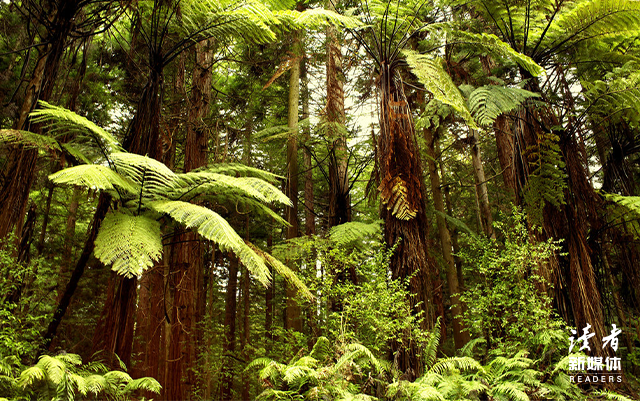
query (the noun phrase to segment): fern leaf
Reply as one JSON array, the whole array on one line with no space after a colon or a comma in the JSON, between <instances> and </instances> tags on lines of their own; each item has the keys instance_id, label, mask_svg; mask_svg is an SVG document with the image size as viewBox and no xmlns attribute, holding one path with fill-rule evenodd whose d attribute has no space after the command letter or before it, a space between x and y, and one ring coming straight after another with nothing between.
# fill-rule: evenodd
<instances>
[{"instance_id":1,"label":"fern leaf","mask_svg":"<svg viewBox=\"0 0 640 401\"><path fill-rule=\"evenodd\" d=\"M242 192L249 196L266 203L270 203L274 202L286 205L291 206L292 204L288 197L282 193L279 189L267 182L259 178L249 177L234 177L222 174L211 173L204 171L199 172L191 172L184 174L180 174L177 179L184 182L188 185L193 186L200 186L214 181L224 185L228 188L231 188Z\"/></svg>"},{"instance_id":2,"label":"fern leaf","mask_svg":"<svg viewBox=\"0 0 640 401\"><path fill-rule=\"evenodd\" d=\"M620 394L613 392L609 390L597 390L592 393L592 394L596 396L603 397L608 400L621 401L632 401L632 399Z\"/></svg>"},{"instance_id":3,"label":"fern leaf","mask_svg":"<svg viewBox=\"0 0 640 401\"><path fill-rule=\"evenodd\" d=\"M175 220L188 228L196 228L198 233L205 238L217 243L222 250L232 250L241 261L258 280L265 285L270 281L271 275L263 260L256 254L254 250L245 243L227 221L218 214L211 210L201 206L192 204L187 202L162 200L147 203L148 206L160 213L167 214Z\"/></svg>"},{"instance_id":4,"label":"fern leaf","mask_svg":"<svg viewBox=\"0 0 640 401\"><path fill-rule=\"evenodd\" d=\"M496 35L484 33L479 34L463 31L453 31L451 33L454 39L473 45L475 49L480 49L489 52L493 55L501 58L511 60L516 63L529 72L532 76L537 77L544 73L544 69L528 56L515 50L508 44L499 39Z\"/></svg>"},{"instance_id":5,"label":"fern leaf","mask_svg":"<svg viewBox=\"0 0 640 401\"><path fill-rule=\"evenodd\" d=\"M318 360L321 360L325 358L330 355L332 346L331 342L326 337L322 336L317 339L317 340L310 353L310 356Z\"/></svg>"},{"instance_id":6,"label":"fern leaf","mask_svg":"<svg viewBox=\"0 0 640 401\"><path fill-rule=\"evenodd\" d=\"M0 129L0 143L5 143L11 145L21 145L27 148L35 148L47 152L56 151L60 151L61 149L56 139L46 135L41 135L25 131L10 129Z\"/></svg>"},{"instance_id":7,"label":"fern leaf","mask_svg":"<svg viewBox=\"0 0 640 401\"><path fill-rule=\"evenodd\" d=\"M417 214L417 209L409 203L407 183L399 176L392 177L388 175L380 184L379 188L381 200L388 210L397 218L401 220L412 220Z\"/></svg>"},{"instance_id":8,"label":"fern leaf","mask_svg":"<svg viewBox=\"0 0 640 401\"><path fill-rule=\"evenodd\" d=\"M429 92L439 101L450 106L461 115L471 128L478 129L476 124L467 107L466 101L443 66L442 60L438 58L431 59L414 51L405 50L406 60L414 73Z\"/></svg>"},{"instance_id":9,"label":"fern leaf","mask_svg":"<svg viewBox=\"0 0 640 401\"><path fill-rule=\"evenodd\" d=\"M32 123L45 123L50 132L57 134L62 134L66 135L73 134L91 138L96 144L110 152L121 150L121 146L114 136L88 119L62 107L52 105L44 101L39 101L39 108L32 112L30 115Z\"/></svg>"},{"instance_id":10,"label":"fern leaf","mask_svg":"<svg viewBox=\"0 0 640 401\"><path fill-rule=\"evenodd\" d=\"M117 187L131 194L135 194L139 191L135 184L117 173L107 166L106 165L81 165L68 168L59 171L49 176L49 179L56 184L65 184L82 186L91 189L107 190L114 191Z\"/></svg>"},{"instance_id":11,"label":"fern leaf","mask_svg":"<svg viewBox=\"0 0 640 401\"><path fill-rule=\"evenodd\" d=\"M524 384L520 383L508 382L502 382L491 388L490 393L494 396L500 396L506 399L514 401L529 401L529 396L524 392L525 388Z\"/></svg>"},{"instance_id":12,"label":"fern leaf","mask_svg":"<svg viewBox=\"0 0 640 401\"><path fill-rule=\"evenodd\" d=\"M117 172L143 188L143 193L146 198L163 198L166 193L171 190L177 185L178 175L173 172L167 166L160 162L149 157L131 153L117 152L110 155L112 161Z\"/></svg>"},{"instance_id":13,"label":"fern leaf","mask_svg":"<svg viewBox=\"0 0 640 401\"><path fill-rule=\"evenodd\" d=\"M474 359L470 357L451 357L449 358L444 358L440 359L437 363L433 365L429 371L438 374L442 374L448 371L457 370L474 370L483 371L482 366Z\"/></svg>"},{"instance_id":14,"label":"fern leaf","mask_svg":"<svg viewBox=\"0 0 640 401\"><path fill-rule=\"evenodd\" d=\"M381 233L380 220L371 223L355 222L348 222L330 228L329 238L340 246L344 246L377 237Z\"/></svg>"},{"instance_id":15,"label":"fern leaf","mask_svg":"<svg viewBox=\"0 0 640 401\"><path fill-rule=\"evenodd\" d=\"M212 173L223 174L231 176L252 177L256 177L273 184L284 178L284 177L259 169L239 163L217 163L217 164L200 169L195 171L206 171Z\"/></svg>"},{"instance_id":16,"label":"fern leaf","mask_svg":"<svg viewBox=\"0 0 640 401\"><path fill-rule=\"evenodd\" d=\"M146 216L135 216L119 212L107 214L101 225L100 230L96 238L94 254L104 265L113 265L112 270L127 277L139 276L156 261L160 260L162 249L160 223Z\"/></svg>"},{"instance_id":17,"label":"fern leaf","mask_svg":"<svg viewBox=\"0 0 640 401\"><path fill-rule=\"evenodd\" d=\"M628 35L637 36L640 31L640 2L632 0L596 0L575 2L573 7L561 13L551 22L543 42L545 48L554 48L564 43L568 45L582 42L586 40L601 40L605 37ZM537 41L540 36L545 34L544 29L540 28L531 33L532 42Z\"/></svg>"},{"instance_id":18,"label":"fern leaf","mask_svg":"<svg viewBox=\"0 0 640 401\"><path fill-rule=\"evenodd\" d=\"M140 390L160 394L162 387L159 382L155 379L150 377L143 377L141 378L132 380L126 384L123 390L124 394L130 394L136 391Z\"/></svg>"},{"instance_id":19,"label":"fern leaf","mask_svg":"<svg viewBox=\"0 0 640 401\"><path fill-rule=\"evenodd\" d=\"M529 91L517 88L510 88L493 85L488 85L475 89L469 96L468 102L470 111L479 125L490 126L500 114L506 113L516 108L526 100L532 97L539 97L540 95Z\"/></svg>"},{"instance_id":20,"label":"fern leaf","mask_svg":"<svg viewBox=\"0 0 640 401\"><path fill-rule=\"evenodd\" d=\"M292 270L280 261L268 253L261 250L252 244L248 243L247 245L257 254L263 259L280 275L286 279L292 286L300 291L307 299L312 300L315 298L306 286L297 276Z\"/></svg>"}]
</instances>

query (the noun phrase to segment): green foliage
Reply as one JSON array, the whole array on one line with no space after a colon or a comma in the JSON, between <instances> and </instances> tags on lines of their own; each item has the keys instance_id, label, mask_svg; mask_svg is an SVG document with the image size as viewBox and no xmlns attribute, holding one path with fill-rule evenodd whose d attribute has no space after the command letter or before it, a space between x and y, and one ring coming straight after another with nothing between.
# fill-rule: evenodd
<instances>
[{"instance_id":1,"label":"green foliage","mask_svg":"<svg viewBox=\"0 0 640 401\"><path fill-rule=\"evenodd\" d=\"M485 33L480 34L458 30L451 31L451 35L454 39L473 46L476 50L480 50L500 58L513 61L529 72L534 77L540 76L545 70L528 56L513 49L509 44L502 41L496 35Z\"/></svg>"},{"instance_id":2,"label":"green foliage","mask_svg":"<svg viewBox=\"0 0 640 401\"><path fill-rule=\"evenodd\" d=\"M547 203L559 208L565 201L564 192L567 187L566 176L564 171L565 165L558 143L559 138L556 134L550 133L539 133L537 139L537 144L531 146L525 150L525 156L529 161L529 176L525 187L523 190L523 196L525 207L530 218L535 224L542 224L542 212L544 207Z\"/></svg>"},{"instance_id":3,"label":"green foliage","mask_svg":"<svg viewBox=\"0 0 640 401\"><path fill-rule=\"evenodd\" d=\"M153 262L160 260L162 252L161 231L159 222L144 215L135 216L125 212L108 213L101 225L99 233L95 241L95 248L94 253L97 258L106 265L112 265L112 269L119 274L129 277L141 275L144 270L153 266Z\"/></svg>"},{"instance_id":4,"label":"green foliage","mask_svg":"<svg viewBox=\"0 0 640 401\"><path fill-rule=\"evenodd\" d=\"M378 360L368 348L358 343L332 346L327 338L319 337L309 356L297 357L287 364L279 363L268 358L258 358L249 364L245 370L260 368L258 375L266 389L256 398L262 400L287 399L292 400L302 399L309 400L340 399L375 399L358 392L359 388L352 382L367 377L376 376L386 369L382 361Z\"/></svg>"},{"instance_id":5,"label":"green foliage","mask_svg":"<svg viewBox=\"0 0 640 401\"><path fill-rule=\"evenodd\" d=\"M112 213L106 217L95 244L95 254L104 264L113 264L112 269L126 276L139 275L160 258L162 246L160 225L156 221L158 215L165 216L188 228L194 228L203 237L218 244L221 250L232 250L259 281L266 285L271 278L264 256L259 256L255 248L245 242L223 217L209 208L184 200L185 196L192 200L199 195L210 193L222 194L229 191L240 197L254 200L259 203L279 203L290 204L289 199L270 183L256 177L234 177L203 169L183 174L174 173L161 162L144 156L122 152L114 152L107 155L108 167L101 164L83 165L62 170L48 177L55 183L77 185L106 191L119 200L122 207L118 213ZM275 259L269 257L269 262L287 277L292 284L298 286L302 284L291 271L276 263ZM63 129L73 124L88 125L85 121L70 116L72 112L64 112L61 118ZM227 171L247 171L254 175L273 176L250 168L240 168L236 167L226 168ZM57 123L54 116L50 125L56 129ZM225 167L218 167L215 171L224 171ZM302 286L307 296L312 295Z\"/></svg>"},{"instance_id":6,"label":"green foliage","mask_svg":"<svg viewBox=\"0 0 640 401\"><path fill-rule=\"evenodd\" d=\"M541 95L517 88L509 88L496 85L487 85L475 89L469 96L468 102L470 111L478 125L485 126L491 126L495 120L499 115L515 109L525 101L532 97L538 97Z\"/></svg>"},{"instance_id":7,"label":"green foliage","mask_svg":"<svg viewBox=\"0 0 640 401\"><path fill-rule=\"evenodd\" d=\"M404 50L407 62L418 79L433 96L439 101L450 106L464 118L471 128L478 128L468 108L464 98L444 68L441 59L432 59L414 51Z\"/></svg>"},{"instance_id":8,"label":"green foliage","mask_svg":"<svg viewBox=\"0 0 640 401\"><path fill-rule=\"evenodd\" d=\"M9 400L49 400L72 401L77 399L88 400L126 400L135 399L137 391L146 391L159 393L161 388L158 382L154 379L146 377L133 380L127 373L120 371L109 371L103 364L95 362L83 365L80 356L73 354L62 354L55 356L42 355L36 365L26 368L18 375L12 366L16 363L5 357L0 364L0 373L7 375L0 377L0 381L4 380L10 384L10 388L4 387L10 391L5 393Z\"/></svg>"},{"instance_id":9,"label":"green foliage","mask_svg":"<svg viewBox=\"0 0 640 401\"><path fill-rule=\"evenodd\" d=\"M381 234L380 220L372 223L354 222L345 223L335 226L330 229L329 236L330 240L336 243L339 247L343 247L353 245L361 247L363 243L370 242L372 238L376 238Z\"/></svg>"},{"instance_id":10,"label":"green foliage","mask_svg":"<svg viewBox=\"0 0 640 401\"><path fill-rule=\"evenodd\" d=\"M463 316L466 326L471 332L473 337L483 337L495 344L500 344L504 347L510 344L525 343L537 333L559 325L559 322L551 310L551 299L541 289L551 286L545 278L548 259L559 248L556 241L537 243L530 237L524 214L514 209L513 215L495 223L495 227L502 237L501 241L479 237L473 238L467 237L468 244L460 255L474 280L467 283L468 289L461 294L461 300L467 306Z\"/></svg>"}]
</instances>

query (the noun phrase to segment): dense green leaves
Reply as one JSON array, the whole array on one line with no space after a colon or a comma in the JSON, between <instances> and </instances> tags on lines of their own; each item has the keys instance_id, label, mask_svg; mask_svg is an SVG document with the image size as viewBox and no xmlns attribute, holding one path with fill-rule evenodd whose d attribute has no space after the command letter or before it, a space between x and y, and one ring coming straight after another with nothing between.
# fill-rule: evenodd
<instances>
[{"instance_id":1,"label":"dense green leaves","mask_svg":"<svg viewBox=\"0 0 640 401\"><path fill-rule=\"evenodd\" d=\"M160 260L162 253L161 231L159 222L143 215L136 216L125 212L108 213L103 221L98 235L95 241L95 256L106 265L112 265L112 269L119 274L128 277L139 276L156 261Z\"/></svg>"}]
</instances>

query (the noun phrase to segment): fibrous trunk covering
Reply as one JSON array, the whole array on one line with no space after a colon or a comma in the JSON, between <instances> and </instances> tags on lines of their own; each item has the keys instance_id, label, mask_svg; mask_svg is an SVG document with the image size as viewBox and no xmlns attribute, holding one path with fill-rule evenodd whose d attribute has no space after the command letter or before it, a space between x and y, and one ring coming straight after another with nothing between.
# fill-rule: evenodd
<instances>
[{"instance_id":1,"label":"fibrous trunk covering","mask_svg":"<svg viewBox=\"0 0 640 401\"><path fill-rule=\"evenodd\" d=\"M433 327L436 315L442 315L442 304L435 264L428 254L428 223L425 210L422 170L409 106L403 89L401 77L386 64L382 64L378 91L380 98L380 133L377 141L378 159L381 181L379 188L382 203L381 216L384 221L384 237L388 246L398 245L390 261L390 266L393 279L409 279L410 303L414 315L422 312L422 324L425 329ZM416 347L407 336L402 343L393 342L394 361L408 378L412 379L422 374L423 364L417 354Z\"/></svg>"},{"instance_id":2,"label":"fibrous trunk covering","mask_svg":"<svg viewBox=\"0 0 640 401\"><path fill-rule=\"evenodd\" d=\"M590 324L595 334L596 349L601 349L600 339L607 335L605 332L601 296L597 283L591 250L587 240L590 232L597 231L601 225L597 211L601 204L601 200L588 182L587 171L583 165L577 142L570 130L551 131L560 125L556 116L550 108L530 105L519 111L517 123L513 130L513 137L509 139L510 129L505 120L501 120L496 132L499 155L505 181L514 191L517 205L523 204L528 186L539 165L544 162L540 157L541 138L550 133L558 136L559 154L565 167L562 173L567 184L561 191L557 191L559 196L564 198L564 203L555 205L547 199L543 204L543 232L535 235L539 241L563 238L562 249L547 265L543 275L554 283L556 305L565 318L572 319L579 330ZM530 80L526 89L538 93L542 93L534 79L529 76Z\"/></svg>"}]
</instances>

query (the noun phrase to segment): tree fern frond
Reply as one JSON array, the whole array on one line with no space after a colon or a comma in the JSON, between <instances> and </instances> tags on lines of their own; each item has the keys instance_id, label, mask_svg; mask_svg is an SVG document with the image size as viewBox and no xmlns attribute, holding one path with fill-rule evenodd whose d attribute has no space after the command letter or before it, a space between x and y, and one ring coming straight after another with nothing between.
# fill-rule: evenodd
<instances>
[{"instance_id":1,"label":"tree fern frond","mask_svg":"<svg viewBox=\"0 0 640 401\"><path fill-rule=\"evenodd\" d=\"M347 346L347 352L341 356L333 367L333 371L339 371L342 367L348 363L352 362L359 358L363 357L369 360L377 371L380 372L384 370L384 366L382 364L373 354L368 348L363 345L356 343L352 343Z\"/></svg>"},{"instance_id":2,"label":"tree fern frond","mask_svg":"<svg viewBox=\"0 0 640 401\"><path fill-rule=\"evenodd\" d=\"M478 128L470 113L464 98L444 68L440 58L432 59L415 51L405 50L406 60L412 71L418 78L421 84L439 101L450 106L461 115L471 128L478 129Z\"/></svg>"},{"instance_id":3,"label":"tree fern frond","mask_svg":"<svg viewBox=\"0 0 640 401\"><path fill-rule=\"evenodd\" d=\"M216 181L225 185L230 188L238 190L263 202L268 203L275 202L290 206L292 205L291 200L278 189L269 183L259 178L249 177L234 177L226 175L200 171L202 172L191 172L179 175L178 179L190 185L201 185L212 181Z\"/></svg>"},{"instance_id":4,"label":"tree fern frond","mask_svg":"<svg viewBox=\"0 0 640 401\"><path fill-rule=\"evenodd\" d=\"M592 393L592 394L596 396L603 397L606 399L610 400L619 401L632 401L632 399L620 394L613 392L609 390L597 390Z\"/></svg>"},{"instance_id":5,"label":"tree fern frond","mask_svg":"<svg viewBox=\"0 0 640 401\"><path fill-rule=\"evenodd\" d=\"M284 178L284 177L259 169L239 163L217 163L217 164L199 169L194 171L206 171L211 173L224 174L231 176L250 177L256 177L273 184Z\"/></svg>"},{"instance_id":6,"label":"tree fern frond","mask_svg":"<svg viewBox=\"0 0 640 401\"><path fill-rule=\"evenodd\" d=\"M35 148L46 152L57 151L62 151L56 139L46 135L41 135L29 132L30 131L24 131L12 129L0 129L0 143L4 143L10 145L21 145L27 148Z\"/></svg>"},{"instance_id":7,"label":"tree fern frond","mask_svg":"<svg viewBox=\"0 0 640 401\"><path fill-rule=\"evenodd\" d=\"M324 337L325 336L320 336L316 341L310 353L310 356L318 360L321 360L327 357L331 354L331 349L332 345L328 338Z\"/></svg>"},{"instance_id":8,"label":"tree fern frond","mask_svg":"<svg viewBox=\"0 0 640 401\"><path fill-rule=\"evenodd\" d=\"M276 35L272 28L278 26L280 22L269 8L262 2L250 0L239 1L201 0L184 2L181 5L183 36L191 37L196 41L208 37L223 38L237 36L256 43L267 43L276 40Z\"/></svg>"},{"instance_id":9,"label":"tree fern frond","mask_svg":"<svg viewBox=\"0 0 640 401\"><path fill-rule=\"evenodd\" d=\"M460 30L456 30L451 32L453 39L472 45L475 49L488 51L493 55L501 58L511 60L516 63L529 72L532 76L537 77L544 73L544 69L528 56L515 50L508 44L502 41L496 35L484 33L479 34Z\"/></svg>"},{"instance_id":10,"label":"tree fern frond","mask_svg":"<svg viewBox=\"0 0 640 401\"><path fill-rule=\"evenodd\" d=\"M273 267L276 272L287 280L287 282L300 291L307 299L311 300L316 299L306 286L290 268L268 253L263 251L249 243L248 245L252 250L266 261L266 263Z\"/></svg>"},{"instance_id":11,"label":"tree fern frond","mask_svg":"<svg viewBox=\"0 0 640 401\"><path fill-rule=\"evenodd\" d=\"M73 158L80 162L87 164L91 164L93 162L86 156L89 154L88 149L83 149L79 146L69 143L64 143L60 145L64 151Z\"/></svg>"},{"instance_id":12,"label":"tree fern frond","mask_svg":"<svg viewBox=\"0 0 640 401\"><path fill-rule=\"evenodd\" d=\"M330 228L329 238L340 246L344 246L365 240L377 237L381 233L380 220L371 223L355 222L348 222Z\"/></svg>"},{"instance_id":13,"label":"tree fern frond","mask_svg":"<svg viewBox=\"0 0 640 401\"><path fill-rule=\"evenodd\" d=\"M45 371L40 367L36 365L28 368L22 371L20 376L17 381L18 385L24 388L31 387L36 382L45 380L46 376Z\"/></svg>"},{"instance_id":14,"label":"tree fern frond","mask_svg":"<svg viewBox=\"0 0 640 401\"><path fill-rule=\"evenodd\" d=\"M640 2L632 0L595 0L574 2L572 7L561 13L551 23L546 34L543 29L539 28L531 33L532 41L537 41L540 36L544 34L544 48L550 48L560 46L564 43L570 44L592 39L600 40L604 37L611 36L631 35L636 36L640 33Z\"/></svg>"},{"instance_id":15,"label":"tree fern frond","mask_svg":"<svg viewBox=\"0 0 640 401\"><path fill-rule=\"evenodd\" d=\"M167 192L175 187L178 176L164 164L149 157L131 153L121 152L109 154L117 172L143 188L143 193L145 197L163 197Z\"/></svg>"},{"instance_id":16,"label":"tree fern frond","mask_svg":"<svg viewBox=\"0 0 640 401\"><path fill-rule=\"evenodd\" d=\"M127 383L123 390L124 394L130 394L136 391L140 390L160 394L162 387L159 382L155 379L150 377L143 377L136 379L132 380Z\"/></svg>"},{"instance_id":17,"label":"tree fern frond","mask_svg":"<svg viewBox=\"0 0 640 401\"><path fill-rule=\"evenodd\" d=\"M109 152L121 150L121 146L114 136L88 119L62 107L52 105L42 100L37 103L39 103L39 108L32 112L30 116L32 123L44 123L51 132L64 135L75 134L91 138L99 146Z\"/></svg>"},{"instance_id":18,"label":"tree fern frond","mask_svg":"<svg viewBox=\"0 0 640 401\"><path fill-rule=\"evenodd\" d=\"M431 367L435 363L437 356L437 350L440 344L441 334L441 329L440 331L441 324L441 320L439 316L433 329L429 335L429 339L425 347L424 353L425 367Z\"/></svg>"},{"instance_id":19,"label":"tree fern frond","mask_svg":"<svg viewBox=\"0 0 640 401\"><path fill-rule=\"evenodd\" d=\"M196 228L198 233L205 238L217 243L222 250L232 250L241 261L258 280L265 285L270 281L271 275L263 260L256 254L254 250L245 243L227 221L218 214L211 210L204 207L186 202L162 200L158 201L149 202L148 206L160 213L167 214L175 220L188 228Z\"/></svg>"},{"instance_id":20,"label":"tree fern frond","mask_svg":"<svg viewBox=\"0 0 640 401\"><path fill-rule=\"evenodd\" d=\"M139 276L156 261L160 260L162 253L161 231L159 222L143 215L135 216L120 212L108 213L101 225L99 232L96 238L94 254L105 265L113 264L112 270L127 277Z\"/></svg>"},{"instance_id":21,"label":"tree fern frond","mask_svg":"<svg viewBox=\"0 0 640 401\"><path fill-rule=\"evenodd\" d=\"M328 10L320 8L316 8L312 9L308 9L301 12L290 10L276 11L275 16L285 23L291 29L315 29L330 25L336 25L348 28L354 28L360 25L360 23L357 19Z\"/></svg>"},{"instance_id":22,"label":"tree fern frond","mask_svg":"<svg viewBox=\"0 0 640 401\"><path fill-rule=\"evenodd\" d=\"M494 386L490 389L490 393L494 396L499 396L509 400L516 401L529 401L529 398L525 391L525 387L523 383L509 382L503 382Z\"/></svg>"},{"instance_id":23,"label":"tree fern frond","mask_svg":"<svg viewBox=\"0 0 640 401\"><path fill-rule=\"evenodd\" d=\"M523 89L503 87L495 85L488 85L475 89L469 96L469 109L475 120L479 125L490 126L500 114L506 113L516 108L530 97L539 97L540 95Z\"/></svg>"},{"instance_id":24,"label":"tree fern frond","mask_svg":"<svg viewBox=\"0 0 640 401\"><path fill-rule=\"evenodd\" d=\"M472 339L460 349L460 355L463 356L467 356L471 357L473 352L473 350L476 346L477 345L482 343L486 343L485 339L481 337L480 337Z\"/></svg>"},{"instance_id":25,"label":"tree fern frond","mask_svg":"<svg viewBox=\"0 0 640 401\"><path fill-rule=\"evenodd\" d=\"M65 184L82 186L91 189L95 189L115 191L117 187L125 191L130 194L135 194L139 191L135 184L114 171L110 168L106 166L89 164L76 166L64 169L50 175L48 179L57 184Z\"/></svg>"},{"instance_id":26,"label":"tree fern frond","mask_svg":"<svg viewBox=\"0 0 640 401\"><path fill-rule=\"evenodd\" d=\"M408 195L409 191L407 187L407 183L399 176L394 177L387 175L382 181L379 187L381 201L386 208L397 218L401 220L412 220L417 214L417 210L409 201Z\"/></svg>"},{"instance_id":27,"label":"tree fern frond","mask_svg":"<svg viewBox=\"0 0 640 401\"><path fill-rule=\"evenodd\" d=\"M441 374L447 371L456 370L475 370L482 371L484 370L480 363L479 363L474 359L470 357L450 357L448 358L443 358L439 359L437 363L432 366L429 371L434 373Z\"/></svg>"}]
</instances>

